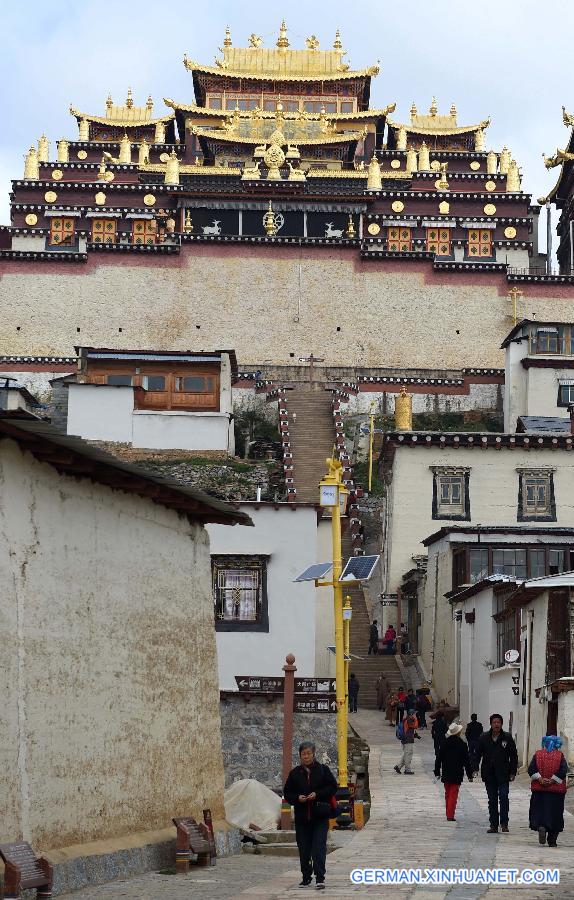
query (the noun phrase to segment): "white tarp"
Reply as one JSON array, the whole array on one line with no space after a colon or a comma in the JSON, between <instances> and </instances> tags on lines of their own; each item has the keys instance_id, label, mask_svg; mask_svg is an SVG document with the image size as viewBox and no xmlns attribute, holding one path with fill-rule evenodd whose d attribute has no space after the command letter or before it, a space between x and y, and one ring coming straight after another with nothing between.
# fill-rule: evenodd
<instances>
[{"instance_id":1,"label":"white tarp","mask_svg":"<svg viewBox=\"0 0 574 900\"><path fill-rule=\"evenodd\" d=\"M224 793L224 800L226 819L229 823L242 828L249 829L252 824L263 830L275 830L280 819L281 805L281 798L267 787L254 779L241 779L232 784Z\"/></svg>"}]
</instances>

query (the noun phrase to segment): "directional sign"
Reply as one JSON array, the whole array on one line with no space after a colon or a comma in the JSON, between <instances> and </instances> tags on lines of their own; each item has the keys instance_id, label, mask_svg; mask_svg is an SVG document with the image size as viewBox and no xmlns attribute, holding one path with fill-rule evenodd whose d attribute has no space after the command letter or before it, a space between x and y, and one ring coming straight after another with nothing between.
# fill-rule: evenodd
<instances>
[{"instance_id":1,"label":"directional sign","mask_svg":"<svg viewBox=\"0 0 574 900\"><path fill-rule=\"evenodd\" d=\"M294 712L311 713L335 713L337 709L337 704L336 699L329 697L295 697L294 702Z\"/></svg>"},{"instance_id":2,"label":"directional sign","mask_svg":"<svg viewBox=\"0 0 574 900\"><path fill-rule=\"evenodd\" d=\"M327 678L309 678L305 679L299 678L295 678L295 693L335 693L336 687L336 683L335 679Z\"/></svg>"},{"instance_id":3,"label":"directional sign","mask_svg":"<svg viewBox=\"0 0 574 900\"><path fill-rule=\"evenodd\" d=\"M284 693L284 677L252 676L246 675L244 676L235 676L236 683L240 692L244 692L255 693L259 692L264 693Z\"/></svg>"}]
</instances>

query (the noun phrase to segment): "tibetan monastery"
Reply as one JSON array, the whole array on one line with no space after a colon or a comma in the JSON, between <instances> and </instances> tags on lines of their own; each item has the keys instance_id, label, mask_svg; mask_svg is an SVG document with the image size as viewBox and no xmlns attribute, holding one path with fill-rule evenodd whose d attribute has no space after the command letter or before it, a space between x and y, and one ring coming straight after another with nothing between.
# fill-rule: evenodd
<instances>
[{"instance_id":1,"label":"tibetan monastery","mask_svg":"<svg viewBox=\"0 0 574 900\"><path fill-rule=\"evenodd\" d=\"M551 157L545 157L545 164L547 168L560 167L559 177L556 184L548 196L540 199L539 203L554 203L561 213L558 225L559 244L557 250L557 255L561 273L568 275L574 275L574 116L563 107L563 119L564 125L570 128L570 136L565 150L557 149L555 155Z\"/></svg>"},{"instance_id":2,"label":"tibetan monastery","mask_svg":"<svg viewBox=\"0 0 574 900\"><path fill-rule=\"evenodd\" d=\"M533 319L544 300L544 318L571 319L570 303L574 295L569 279L546 275L537 246L538 206L522 191L520 168L507 147L494 149L488 144L488 118L469 125L460 124L456 108L441 113L434 97L426 113L413 105L408 116L398 114L392 101L380 109L370 107L371 80L380 73L377 64L356 69L349 64L338 30L328 50L312 34L301 48L293 48L284 22L272 47L252 33L245 47L236 47L228 29L214 66L183 58L194 100L166 98L159 112L150 98L139 107L129 91L123 106L108 97L102 115L71 108L78 135L52 142L44 135L26 154L23 178L12 181L11 224L0 229L0 350L5 353L70 354L77 341L96 346L149 346L184 350L200 337L204 347L235 346L240 365L291 364L317 350L330 366L455 368L462 365L501 366L499 347L509 327L508 289L522 281L519 315Z\"/></svg>"}]
</instances>

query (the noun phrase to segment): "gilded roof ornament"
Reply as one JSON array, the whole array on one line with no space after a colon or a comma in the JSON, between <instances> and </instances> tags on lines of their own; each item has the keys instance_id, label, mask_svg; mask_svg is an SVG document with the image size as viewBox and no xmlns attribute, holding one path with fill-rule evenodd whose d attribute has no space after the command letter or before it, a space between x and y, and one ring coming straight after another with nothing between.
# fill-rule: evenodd
<instances>
[{"instance_id":1,"label":"gilded roof ornament","mask_svg":"<svg viewBox=\"0 0 574 900\"><path fill-rule=\"evenodd\" d=\"M153 100L150 93L147 98L146 105L146 109L149 111L150 115L153 110Z\"/></svg>"},{"instance_id":2,"label":"gilded roof ornament","mask_svg":"<svg viewBox=\"0 0 574 900\"><path fill-rule=\"evenodd\" d=\"M438 110L437 102L435 97L433 95L429 111L430 116L435 117L437 116Z\"/></svg>"},{"instance_id":3,"label":"gilded roof ornament","mask_svg":"<svg viewBox=\"0 0 574 900\"><path fill-rule=\"evenodd\" d=\"M340 36L340 32L338 28L336 31L335 38L333 45L333 49L339 51L343 52L343 47Z\"/></svg>"},{"instance_id":4,"label":"gilded roof ornament","mask_svg":"<svg viewBox=\"0 0 574 900\"><path fill-rule=\"evenodd\" d=\"M314 51L319 49L319 41L314 34L306 39L306 45L308 49Z\"/></svg>"},{"instance_id":5,"label":"gilded roof ornament","mask_svg":"<svg viewBox=\"0 0 574 900\"><path fill-rule=\"evenodd\" d=\"M413 102L410 109L411 123L413 123L417 114L417 108L415 103L413 100Z\"/></svg>"},{"instance_id":6,"label":"gilded roof ornament","mask_svg":"<svg viewBox=\"0 0 574 900\"><path fill-rule=\"evenodd\" d=\"M574 127L574 115L567 112L565 107L562 106L563 115L563 119L564 125Z\"/></svg>"},{"instance_id":7,"label":"gilded roof ornament","mask_svg":"<svg viewBox=\"0 0 574 900\"><path fill-rule=\"evenodd\" d=\"M287 49L289 46L289 41L287 37L287 29L285 21L283 20L280 27L279 36L276 45L280 49Z\"/></svg>"},{"instance_id":8,"label":"gilded roof ornament","mask_svg":"<svg viewBox=\"0 0 574 900\"><path fill-rule=\"evenodd\" d=\"M128 88L126 100L126 104L125 104L128 109L132 109L133 107L133 97L131 88Z\"/></svg>"},{"instance_id":9,"label":"gilded roof ornament","mask_svg":"<svg viewBox=\"0 0 574 900\"><path fill-rule=\"evenodd\" d=\"M112 93L109 93L106 102L106 106L107 110L111 110L113 106L113 100L111 94Z\"/></svg>"},{"instance_id":10,"label":"gilded roof ornament","mask_svg":"<svg viewBox=\"0 0 574 900\"><path fill-rule=\"evenodd\" d=\"M457 109L455 104L453 103L451 106L450 111L450 115L454 118L456 119L457 113Z\"/></svg>"},{"instance_id":11,"label":"gilded roof ornament","mask_svg":"<svg viewBox=\"0 0 574 900\"><path fill-rule=\"evenodd\" d=\"M259 36L253 33L249 37L249 46L256 49L260 47L263 43L263 39Z\"/></svg>"},{"instance_id":12,"label":"gilded roof ornament","mask_svg":"<svg viewBox=\"0 0 574 900\"><path fill-rule=\"evenodd\" d=\"M224 48L225 47L230 47L232 46L232 42L230 30L229 26L227 26L225 30L225 35L223 43Z\"/></svg>"}]
</instances>

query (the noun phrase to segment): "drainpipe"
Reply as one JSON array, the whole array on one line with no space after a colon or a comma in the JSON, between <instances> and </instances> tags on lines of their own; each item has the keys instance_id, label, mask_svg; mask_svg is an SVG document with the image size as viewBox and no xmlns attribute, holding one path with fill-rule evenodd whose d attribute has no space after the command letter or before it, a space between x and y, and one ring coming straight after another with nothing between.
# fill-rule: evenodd
<instances>
[{"instance_id":1,"label":"drainpipe","mask_svg":"<svg viewBox=\"0 0 574 900\"><path fill-rule=\"evenodd\" d=\"M431 683L433 682L434 672L435 643L436 639L436 622L437 614L438 592L438 554L435 563L434 592L433 614L431 646L430 651L430 666L429 679Z\"/></svg>"},{"instance_id":2,"label":"drainpipe","mask_svg":"<svg viewBox=\"0 0 574 900\"><path fill-rule=\"evenodd\" d=\"M527 626L526 630L527 642L527 652L525 661L526 671L526 710L522 759L522 765L527 766L529 762L529 746L531 713L531 694L532 672L532 643L533 621L533 610L527 610Z\"/></svg>"}]
</instances>

